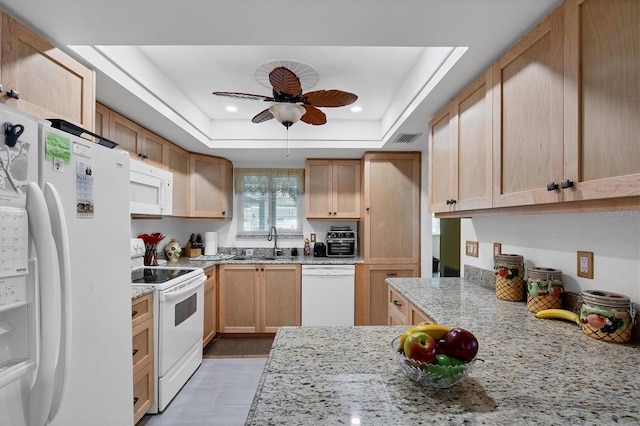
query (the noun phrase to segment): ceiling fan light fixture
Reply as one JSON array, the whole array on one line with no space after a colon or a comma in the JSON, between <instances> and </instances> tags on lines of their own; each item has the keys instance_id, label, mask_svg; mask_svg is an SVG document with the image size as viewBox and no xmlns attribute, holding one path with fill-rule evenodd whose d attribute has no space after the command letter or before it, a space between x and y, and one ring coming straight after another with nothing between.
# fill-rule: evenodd
<instances>
[{"instance_id":1,"label":"ceiling fan light fixture","mask_svg":"<svg viewBox=\"0 0 640 426\"><path fill-rule=\"evenodd\" d=\"M269 108L269 112L275 117L277 121L284 125L287 128L299 121L306 111L303 106L292 103L278 103L273 105Z\"/></svg>"}]
</instances>

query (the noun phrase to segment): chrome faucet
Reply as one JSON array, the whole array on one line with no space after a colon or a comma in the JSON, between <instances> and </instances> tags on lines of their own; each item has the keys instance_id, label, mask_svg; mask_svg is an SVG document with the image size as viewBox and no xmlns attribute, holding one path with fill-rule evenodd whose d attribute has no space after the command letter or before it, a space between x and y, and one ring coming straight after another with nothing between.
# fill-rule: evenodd
<instances>
[{"instance_id":1,"label":"chrome faucet","mask_svg":"<svg viewBox=\"0 0 640 426\"><path fill-rule=\"evenodd\" d=\"M279 250L277 246L277 240L278 236L277 235L277 231L275 226L271 226L267 239L269 241L274 241L274 250L273 248L274 257L277 257Z\"/></svg>"}]
</instances>

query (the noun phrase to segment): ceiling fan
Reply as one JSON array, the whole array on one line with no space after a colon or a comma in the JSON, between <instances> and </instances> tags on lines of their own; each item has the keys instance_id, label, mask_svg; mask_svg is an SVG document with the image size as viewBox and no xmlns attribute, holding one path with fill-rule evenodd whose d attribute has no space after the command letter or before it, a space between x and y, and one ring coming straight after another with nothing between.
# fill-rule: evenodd
<instances>
[{"instance_id":1,"label":"ceiling fan","mask_svg":"<svg viewBox=\"0 0 640 426\"><path fill-rule=\"evenodd\" d=\"M287 128L299 120L312 125L322 125L326 123L326 115L317 107L339 107L351 104L359 98L354 94L338 90L320 90L309 92L303 94L300 80L297 75L286 67L280 66L273 69L269 74L269 81L273 89L273 95L269 96L232 92L212 92L215 95L243 99L268 101L276 103L259 113L252 119L252 123L261 123L275 118Z\"/></svg>"}]
</instances>

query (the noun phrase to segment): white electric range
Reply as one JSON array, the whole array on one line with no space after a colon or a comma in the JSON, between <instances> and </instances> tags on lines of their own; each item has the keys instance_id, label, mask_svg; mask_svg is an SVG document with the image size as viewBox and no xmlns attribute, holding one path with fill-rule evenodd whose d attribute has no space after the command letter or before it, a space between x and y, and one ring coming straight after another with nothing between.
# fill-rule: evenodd
<instances>
[{"instance_id":1,"label":"white electric range","mask_svg":"<svg viewBox=\"0 0 640 426\"><path fill-rule=\"evenodd\" d=\"M144 266L144 242L140 239L131 239L131 282L133 287L144 287L153 286L154 314L154 381L156 392L156 398L148 413L155 414L163 411L202 362L202 350L204 295L204 284L206 277L202 268L159 266Z\"/></svg>"}]
</instances>

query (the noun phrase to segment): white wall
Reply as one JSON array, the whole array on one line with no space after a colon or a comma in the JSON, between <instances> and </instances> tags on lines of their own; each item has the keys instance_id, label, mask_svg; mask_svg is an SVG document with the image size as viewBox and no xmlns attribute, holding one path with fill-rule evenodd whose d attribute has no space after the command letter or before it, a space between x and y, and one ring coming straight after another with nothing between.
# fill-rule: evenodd
<instances>
[{"instance_id":1,"label":"white wall","mask_svg":"<svg viewBox=\"0 0 640 426\"><path fill-rule=\"evenodd\" d=\"M570 214L481 217L461 220L461 267L465 264L476 266L484 269L493 269L493 242L502 243L502 253L523 255L527 266L547 267L559 269L563 272L563 283L566 290L576 292L591 289L606 290L628 295L634 303L640 303L640 210L629 211ZM589 251L594 253L594 279L577 278L577 251ZM465 256L465 244L466 240L479 241L479 258Z\"/></svg>"}]
</instances>

